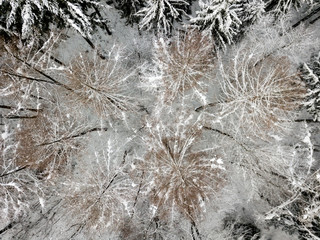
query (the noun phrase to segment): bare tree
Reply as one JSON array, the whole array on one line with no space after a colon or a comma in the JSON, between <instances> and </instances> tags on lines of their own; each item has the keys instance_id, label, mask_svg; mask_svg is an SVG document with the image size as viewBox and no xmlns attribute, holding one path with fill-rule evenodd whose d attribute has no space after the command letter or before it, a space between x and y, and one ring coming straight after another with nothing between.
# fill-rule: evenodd
<instances>
[{"instance_id":1,"label":"bare tree","mask_svg":"<svg viewBox=\"0 0 320 240\"><path fill-rule=\"evenodd\" d=\"M40 202L42 208L44 208L45 188L41 181L36 176L33 171L30 171L28 164L20 165L19 162L23 156L19 156L17 149L18 145L15 140L13 125L8 122L7 121L1 134L0 163L0 224L1 228L5 225L18 220L27 213L32 204L36 201Z\"/></svg>"},{"instance_id":2,"label":"bare tree","mask_svg":"<svg viewBox=\"0 0 320 240\"><path fill-rule=\"evenodd\" d=\"M220 65L221 78L220 81L221 89L223 93L223 97L221 101L221 116L236 117L230 121L233 121L236 127L235 129L244 128L247 133L262 136L270 129L278 127L281 122L286 122L292 119L291 114L298 110L306 93L304 85L299 78L297 73L291 71L290 62L284 57L274 57L270 56L266 58L256 55L248 49L241 49L229 63L224 63Z\"/></svg>"},{"instance_id":3,"label":"bare tree","mask_svg":"<svg viewBox=\"0 0 320 240\"><path fill-rule=\"evenodd\" d=\"M189 30L185 33L183 33L176 37L170 42L166 41L162 38L155 42L154 67L156 71L149 72L145 72L145 84L146 88L160 88L160 95L164 102L172 102L178 98L182 98L188 94L195 95L205 103L205 98L204 94L206 91L207 81L213 68L214 56L214 47L209 37L203 35L196 30Z\"/></svg>"},{"instance_id":4,"label":"bare tree","mask_svg":"<svg viewBox=\"0 0 320 240\"><path fill-rule=\"evenodd\" d=\"M74 156L80 153L81 143L83 144L84 133L90 128L84 124L80 124L80 122L69 115L64 115L58 112L48 114L44 113L40 114L34 119L25 119L21 121L19 129L16 134L17 140L19 143L17 150L17 152L21 158L17 163L21 166L27 165L31 168L34 169L41 175L51 178L53 173L65 165L68 161L70 156Z\"/></svg>"},{"instance_id":5,"label":"bare tree","mask_svg":"<svg viewBox=\"0 0 320 240\"><path fill-rule=\"evenodd\" d=\"M71 64L70 68L66 70L67 84L71 91L71 102L73 102L75 107L79 102L91 107L102 116L111 116L121 118L123 111L131 111L135 109L135 105L133 102L133 98L130 97L128 91L134 72L132 69L126 69L124 62L125 60L118 47L114 46L107 55L107 59L101 59L95 52L91 55L93 56L80 54Z\"/></svg>"},{"instance_id":6,"label":"bare tree","mask_svg":"<svg viewBox=\"0 0 320 240\"><path fill-rule=\"evenodd\" d=\"M166 123L160 120L152 120L147 122L147 136L143 138L148 147L146 154L141 159L141 166L146 175L146 183L150 183L146 190L153 205L152 210L154 214L166 219L181 213L186 217L193 222L200 217L206 200L215 194L224 182L223 163L221 159L214 155L214 148L201 146L201 125L200 120L195 120L191 114L188 118L185 113L181 112L174 123Z\"/></svg>"},{"instance_id":7,"label":"bare tree","mask_svg":"<svg viewBox=\"0 0 320 240\"><path fill-rule=\"evenodd\" d=\"M81 229L94 230L100 231L109 228L110 231L115 230L120 226L122 219L128 216L132 213L132 206L134 199L134 194L138 185L130 178L129 173L131 170L128 150L123 150L131 139L126 139L121 145L118 141L117 135L110 135L106 142L102 141L107 139L101 136L99 142L105 147L98 150L96 145L93 152L87 152L85 158L93 157L90 166L79 165L76 169L76 174L66 184L66 196L67 210L73 216L76 223Z\"/></svg>"}]
</instances>

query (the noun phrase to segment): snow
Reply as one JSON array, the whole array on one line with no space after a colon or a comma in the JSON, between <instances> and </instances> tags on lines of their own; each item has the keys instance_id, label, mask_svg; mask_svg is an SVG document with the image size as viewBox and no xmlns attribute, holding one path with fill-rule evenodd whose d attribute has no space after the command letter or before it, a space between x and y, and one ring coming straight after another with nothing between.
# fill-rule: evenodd
<instances>
[{"instance_id":1,"label":"snow","mask_svg":"<svg viewBox=\"0 0 320 240\"><path fill-rule=\"evenodd\" d=\"M1 136L4 141L10 136L9 130L9 126L7 125L5 125L5 129L3 133L2 132Z\"/></svg>"}]
</instances>

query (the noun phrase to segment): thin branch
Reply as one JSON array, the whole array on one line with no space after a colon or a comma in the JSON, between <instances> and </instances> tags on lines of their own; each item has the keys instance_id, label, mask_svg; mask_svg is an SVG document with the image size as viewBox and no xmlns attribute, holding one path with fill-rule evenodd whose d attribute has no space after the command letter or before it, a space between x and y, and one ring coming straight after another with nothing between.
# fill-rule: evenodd
<instances>
[{"instance_id":1,"label":"thin branch","mask_svg":"<svg viewBox=\"0 0 320 240\"><path fill-rule=\"evenodd\" d=\"M64 63L55 57L51 55L50 54L50 59L51 59L57 63L63 66L66 66ZM45 54L45 53L41 48L40 52L43 54Z\"/></svg>"},{"instance_id":2,"label":"thin branch","mask_svg":"<svg viewBox=\"0 0 320 240\"><path fill-rule=\"evenodd\" d=\"M11 76L13 76L26 79L29 80L35 81L38 82L44 82L50 84L56 85L60 85L61 84L57 84L57 83L42 79L26 76L21 75L16 73L9 72L5 70L0 70L2 72Z\"/></svg>"},{"instance_id":3,"label":"thin branch","mask_svg":"<svg viewBox=\"0 0 320 240\"><path fill-rule=\"evenodd\" d=\"M217 105L218 104L220 103L217 102L215 103L211 103L197 107L195 110L197 112L204 110L209 107L213 107Z\"/></svg>"},{"instance_id":4,"label":"thin branch","mask_svg":"<svg viewBox=\"0 0 320 240\"><path fill-rule=\"evenodd\" d=\"M96 47L91 40L87 37L84 37L83 35L84 40L88 43L91 48L95 50L96 48Z\"/></svg>"},{"instance_id":5,"label":"thin branch","mask_svg":"<svg viewBox=\"0 0 320 240\"><path fill-rule=\"evenodd\" d=\"M5 116L1 114L0 113L0 118L7 119L33 119L38 117L38 115L31 116L27 116L11 115Z\"/></svg>"},{"instance_id":6,"label":"thin branch","mask_svg":"<svg viewBox=\"0 0 320 240\"><path fill-rule=\"evenodd\" d=\"M313 10L306 16L301 19L293 25L292 24L292 28L294 28L298 26L303 22L310 18L314 15L320 11L320 7L318 8ZM315 22L313 22L311 23L310 21L311 24Z\"/></svg>"},{"instance_id":7,"label":"thin branch","mask_svg":"<svg viewBox=\"0 0 320 240\"><path fill-rule=\"evenodd\" d=\"M202 240L201 235L196 225L195 221L191 219L191 233L194 240L196 240L195 236L194 235L194 231L192 230L195 230L196 235L197 233L198 239Z\"/></svg>"},{"instance_id":8,"label":"thin branch","mask_svg":"<svg viewBox=\"0 0 320 240\"><path fill-rule=\"evenodd\" d=\"M56 80L52 77L35 67L31 65L31 64L15 55L11 53L7 50L8 54L9 53L15 58L21 62L22 62L27 65L27 66L43 76L49 79L57 85L61 86L70 91L73 91L73 89L72 89L66 85Z\"/></svg>"},{"instance_id":9,"label":"thin branch","mask_svg":"<svg viewBox=\"0 0 320 240\"><path fill-rule=\"evenodd\" d=\"M85 37L83 36L84 39L94 51L95 50L97 49L96 47L91 40L87 37ZM102 60L105 60L106 58L105 54L104 56L98 49L97 54Z\"/></svg>"},{"instance_id":10,"label":"thin branch","mask_svg":"<svg viewBox=\"0 0 320 240\"><path fill-rule=\"evenodd\" d=\"M320 14L319 16L314 19L315 20L310 21L310 24L314 24L316 21L320 19Z\"/></svg>"},{"instance_id":11,"label":"thin branch","mask_svg":"<svg viewBox=\"0 0 320 240\"><path fill-rule=\"evenodd\" d=\"M259 163L258 157L242 143L235 139L235 137L234 137L228 133L226 133L218 129L210 128L212 127L203 126L204 129L213 131L225 136L226 136L231 139L244 149L247 152L252 156L255 158L257 166L261 171L263 171ZM287 177L281 174L277 173L273 171L269 171L270 174L280 178L284 180L287 180ZM257 173L256 174L258 175L262 177L263 177L261 174ZM240 166L245 167L247 167L242 164L240 164ZM271 182L269 182L273 185L276 185Z\"/></svg>"},{"instance_id":12,"label":"thin branch","mask_svg":"<svg viewBox=\"0 0 320 240\"><path fill-rule=\"evenodd\" d=\"M89 129L71 136L63 137L59 139L49 142L43 143L36 145L37 146L45 146L60 142L66 140L68 140L74 138L80 137L88 133L90 133L96 131L106 131L109 129L105 127L106 128L94 127L96 128Z\"/></svg>"},{"instance_id":13,"label":"thin branch","mask_svg":"<svg viewBox=\"0 0 320 240\"><path fill-rule=\"evenodd\" d=\"M104 188L102 192L101 192L99 196L96 200L90 207L93 206L99 202L100 202L101 199L103 195L109 188L112 184L119 174L120 170L118 172L114 174L110 181L108 182L106 186L104 185L107 183L103 184L103 188ZM128 153L127 150L124 153L123 160L119 168L120 169L122 168L125 163L127 154Z\"/></svg>"},{"instance_id":14,"label":"thin branch","mask_svg":"<svg viewBox=\"0 0 320 240\"><path fill-rule=\"evenodd\" d=\"M191 232L192 240L196 240L195 235L194 237L193 225L191 224L190 228Z\"/></svg>"},{"instance_id":15,"label":"thin branch","mask_svg":"<svg viewBox=\"0 0 320 240\"><path fill-rule=\"evenodd\" d=\"M7 226L0 230L0 235L4 233L6 231L14 227L17 222L13 222L15 221L12 222L7 225Z\"/></svg>"},{"instance_id":16,"label":"thin branch","mask_svg":"<svg viewBox=\"0 0 320 240\"><path fill-rule=\"evenodd\" d=\"M75 232L73 233L69 239L70 240L72 239L82 231L86 224L87 223L82 223L80 224L79 225L79 226ZM73 226L75 226L74 224Z\"/></svg>"},{"instance_id":17,"label":"thin branch","mask_svg":"<svg viewBox=\"0 0 320 240\"><path fill-rule=\"evenodd\" d=\"M268 12L272 10L274 6L278 3L278 0L274 0L270 2L269 3L265 8L265 11Z\"/></svg>"},{"instance_id":18,"label":"thin branch","mask_svg":"<svg viewBox=\"0 0 320 240\"><path fill-rule=\"evenodd\" d=\"M101 192L101 196L105 193L112 184L113 183L115 179L118 175L120 171L116 173L105 187L102 193ZM125 150L122 163L121 164L119 168L120 170L122 167L125 163L128 151L126 150Z\"/></svg>"},{"instance_id":19,"label":"thin branch","mask_svg":"<svg viewBox=\"0 0 320 240\"><path fill-rule=\"evenodd\" d=\"M138 190L136 195L134 203L132 208L133 210L133 214L132 212L131 220L134 216L134 212L135 213L134 209L138 201L138 200L141 190L143 184L144 176L144 170L142 173L141 180L139 184Z\"/></svg>"},{"instance_id":20,"label":"thin branch","mask_svg":"<svg viewBox=\"0 0 320 240\"><path fill-rule=\"evenodd\" d=\"M0 108L13 110L15 109L21 111L27 111L36 112L40 112L43 110L41 109L25 108L20 108L18 109L12 106L4 105L0 105Z\"/></svg>"},{"instance_id":21,"label":"thin branch","mask_svg":"<svg viewBox=\"0 0 320 240\"><path fill-rule=\"evenodd\" d=\"M234 141L239 145L245 150L249 152L249 149L237 140L231 135L218 129L212 128L207 126L203 126L204 129L213 131L225 136L226 136Z\"/></svg>"},{"instance_id":22,"label":"thin branch","mask_svg":"<svg viewBox=\"0 0 320 240\"><path fill-rule=\"evenodd\" d=\"M98 8L94 5L93 4L93 9L94 9L96 14L98 15L99 19L103 19L101 14ZM105 22L102 22L102 23L104 27L107 32L108 35L112 35L112 33Z\"/></svg>"},{"instance_id":23,"label":"thin branch","mask_svg":"<svg viewBox=\"0 0 320 240\"><path fill-rule=\"evenodd\" d=\"M29 93L28 94L32 99L33 98L39 100L44 100L48 101L49 100L44 98L40 96L39 96ZM22 94L27 94L26 92L22 90L20 90Z\"/></svg>"},{"instance_id":24,"label":"thin branch","mask_svg":"<svg viewBox=\"0 0 320 240\"><path fill-rule=\"evenodd\" d=\"M1 175L0 174L0 178L13 174L23 170L30 166L31 165L25 165L25 166L18 168L14 170L8 172Z\"/></svg>"},{"instance_id":25,"label":"thin branch","mask_svg":"<svg viewBox=\"0 0 320 240\"><path fill-rule=\"evenodd\" d=\"M312 119L295 119L294 122L302 122L313 123L317 123L317 121L315 121Z\"/></svg>"},{"instance_id":26,"label":"thin branch","mask_svg":"<svg viewBox=\"0 0 320 240\"><path fill-rule=\"evenodd\" d=\"M55 208L62 202L62 199L58 199L50 209L44 213L35 221L34 222L27 225L26 228L22 228L19 232L15 233L15 239L25 239L25 237L26 233L30 231L33 227L40 223L41 220L45 218L45 219L47 218L46 216L50 214L54 209ZM20 222L13 222L9 229L2 229L1 231L5 230L5 231L10 229L11 228L16 224ZM33 210L39 209L39 206L38 208L36 203L36 206L33 206ZM19 236L19 233L23 232L24 230L23 237Z\"/></svg>"},{"instance_id":27,"label":"thin branch","mask_svg":"<svg viewBox=\"0 0 320 240\"><path fill-rule=\"evenodd\" d=\"M138 111L145 112L149 115L150 115L150 113L148 109L146 108L148 107L143 106L145 105L140 104L138 105L139 109Z\"/></svg>"}]
</instances>

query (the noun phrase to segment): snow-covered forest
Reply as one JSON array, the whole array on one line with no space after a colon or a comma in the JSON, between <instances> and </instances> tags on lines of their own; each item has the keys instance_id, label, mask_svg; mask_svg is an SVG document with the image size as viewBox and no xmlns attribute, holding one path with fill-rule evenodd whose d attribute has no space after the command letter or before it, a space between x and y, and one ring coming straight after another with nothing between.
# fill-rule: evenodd
<instances>
[{"instance_id":1,"label":"snow-covered forest","mask_svg":"<svg viewBox=\"0 0 320 240\"><path fill-rule=\"evenodd\" d=\"M172 240L320 240L320 0L0 0L0 239L43 240L49 239Z\"/></svg>"}]
</instances>

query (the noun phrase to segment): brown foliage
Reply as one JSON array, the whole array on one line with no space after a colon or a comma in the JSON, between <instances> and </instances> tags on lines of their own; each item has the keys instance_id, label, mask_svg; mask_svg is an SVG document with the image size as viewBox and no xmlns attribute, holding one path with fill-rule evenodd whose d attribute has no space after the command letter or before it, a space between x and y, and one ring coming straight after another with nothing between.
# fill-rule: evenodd
<instances>
[{"instance_id":1,"label":"brown foliage","mask_svg":"<svg viewBox=\"0 0 320 240\"><path fill-rule=\"evenodd\" d=\"M18 143L17 153L18 157L17 164L19 166L30 166L28 167L35 170L40 174L47 175L58 170L64 165L72 154L79 153L80 144L79 143L79 138L72 138L73 131L77 132L76 126L71 121L68 117L55 114L49 115L45 113L40 113L36 118L30 119L23 119L16 134L16 139Z\"/></svg>"},{"instance_id":2,"label":"brown foliage","mask_svg":"<svg viewBox=\"0 0 320 240\"><path fill-rule=\"evenodd\" d=\"M96 53L92 56L81 54L72 62L70 68L66 72L68 83L67 85L72 89L71 94L72 101L77 105L79 103L89 106L101 115L106 116L112 116L121 118L121 112L136 109L127 91L129 85L128 81L131 77L133 73L126 70L119 52L111 51L109 54L108 59L102 60Z\"/></svg>"},{"instance_id":3,"label":"brown foliage","mask_svg":"<svg viewBox=\"0 0 320 240\"><path fill-rule=\"evenodd\" d=\"M199 92L201 93L205 91L204 81L207 77L209 72L212 70L214 58L214 48L210 38L201 34L198 30L189 30L188 31L175 39L169 44L165 43L162 38L156 42L156 52L155 54L156 62L163 74L162 79L165 88L166 98L167 101L171 101L180 95L184 95L188 90L193 89L196 93Z\"/></svg>"},{"instance_id":4,"label":"brown foliage","mask_svg":"<svg viewBox=\"0 0 320 240\"><path fill-rule=\"evenodd\" d=\"M109 179L105 176L101 176L101 174L96 175L92 174L89 178L86 178L86 183L82 183L78 185L74 192L71 196L67 198L67 202L73 214L76 219L80 219L86 226L86 228L91 228L99 230L111 226L115 229L122 217L122 213L124 210L119 202L116 191L113 187L107 187ZM103 178L105 180L105 184L100 185Z\"/></svg>"},{"instance_id":5,"label":"brown foliage","mask_svg":"<svg viewBox=\"0 0 320 240\"><path fill-rule=\"evenodd\" d=\"M183 214L188 218L195 219L199 217L205 201L209 198L219 189L223 182L222 168L214 163L218 160L213 155L213 150L209 148L203 149L200 143L201 135L201 127L198 123L192 124L188 123L189 120L184 118L178 123L172 127L168 126L164 126L161 122L156 122L149 126L149 137L145 139L149 147L148 151L145 156L143 168L149 175L148 181L150 182L152 189L149 194L151 200L160 216L164 217L168 215L173 214L177 211Z\"/></svg>"},{"instance_id":6,"label":"brown foliage","mask_svg":"<svg viewBox=\"0 0 320 240\"><path fill-rule=\"evenodd\" d=\"M5 121L4 133L1 128L0 143L0 224L8 223L19 219L26 214L32 202L37 198L43 198L45 190L43 185L35 176L28 166L20 166L16 164L20 156L17 155L17 145L14 134L14 129L11 124Z\"/></svg>"},{"instance_id":7,"label":"brown foliage","mask_svg":"<svg viewBox=\"0 0 320 240\"><path fill-rule=\"evenodd\" d=\"M99 152L95 152L96 161L92 162L91 165L80 168L81 174L80 179L77 179L77 175L71 182L66 197L68 211L71 212L75 219L85 226L86 229L102 230L109 227L111 231L118 228L124 216L128 216L128 212L131 211L131 203L133 194L136 190L132 182L124 172L126 167L125 159L118 165L114 154L118 154L118 152L113 152L114 148L106 148L106 151Z\"/></svg>"},{"instance_id":8,"label":"brown foliage","mask_svg":"<svg viewBox=\"0 0 320 240\"><path fill-rule=\"evenodd\" d=\"M224 97L221 103L222 109L222 113L226 115L235 114L237 125L259 135L263 134L268 129L276 128L280 122L290 121L290 115L300 108L306 92L305 87L297 73L291 73L291 65L288 59L281 57L271 57L257 59L247 52L240 52L229 64L230 67L222 70L222 74L221 85Z\"/></svg>"}]
</instances>

